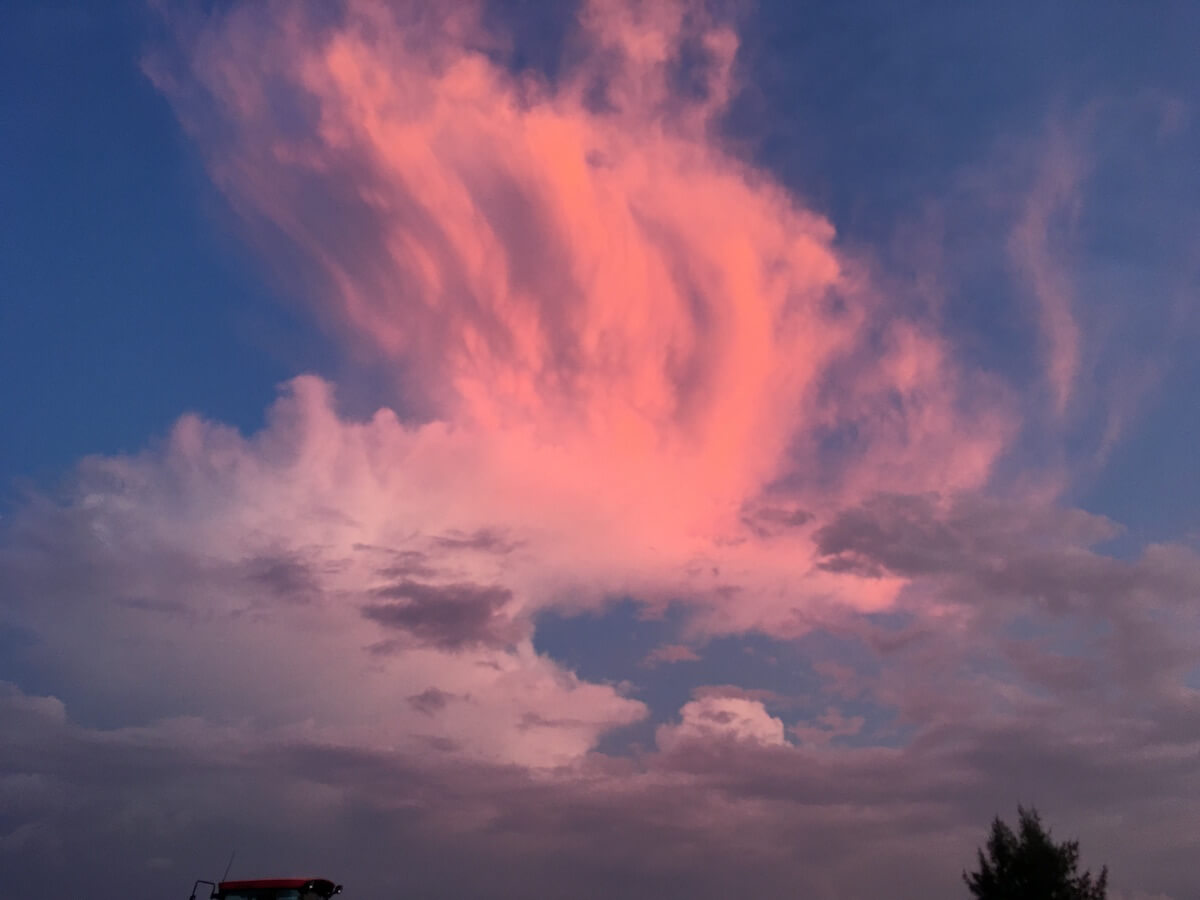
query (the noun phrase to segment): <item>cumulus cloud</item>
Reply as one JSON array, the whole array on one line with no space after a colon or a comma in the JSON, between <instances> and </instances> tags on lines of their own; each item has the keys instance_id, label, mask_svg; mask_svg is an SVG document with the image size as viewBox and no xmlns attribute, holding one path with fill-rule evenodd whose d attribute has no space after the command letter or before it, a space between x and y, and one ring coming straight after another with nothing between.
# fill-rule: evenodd
<instances>
[{"instance_id":1,"label":"cumulus cloud","mask_svg":"<svg viewBox=\"0 0 1200 900\"><path fill-rule=\"evenodd\" d=\"M656 740L658 747L668 752L688 742L696 741L704 743L719 740L745 741L766 746L780 746L786 743L782 721L769 715L761 702L740 697L723 696L708 694L686 703L680 711L680 723L660 726L656 734Z\"/></svg>"},{"instance_id":2,"label":"cumulus cloud","mask_svg":"<svg viewBox=\"0 0 1200 900\"><path fill-rule=\"evenodd\" d=\"M605 686L584 684L532 650L529 626L505 581L507 556L448 543L436 496L419 499L420 473L403 465L413 438L387 413L366 424L348 425L334 417L323 382L301 379L276 409L268 431L252 440L193 418L182 419L162 449L136 458L91 460L82 467L64 503L29 506L12 522L4 545L2 587L10 619L40 637L28 660L51 671L76 702L132 725L181 710L228 722L242 720L335 732L349 730L371 743L441 741L441 747L538 764L559 763L587 750L601 731L639 718L643 707ZM403 699L430 688L470 698L431 720ZM527 718L535 713L550 724L530 730Z\"/></svg>"}]
</instances>

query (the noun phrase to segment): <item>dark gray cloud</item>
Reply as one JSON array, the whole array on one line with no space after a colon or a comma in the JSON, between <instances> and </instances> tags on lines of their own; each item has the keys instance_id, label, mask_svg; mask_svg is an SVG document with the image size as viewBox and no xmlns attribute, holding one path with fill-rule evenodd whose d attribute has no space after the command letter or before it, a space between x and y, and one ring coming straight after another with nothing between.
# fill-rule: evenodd
<instances>
[{"instance_id":1,"label":"dark gray cloud","mask_svg":"<svg viewBox=\"0 0 1200 900\"><path fill-rule=\"evenodd\" d=\"M352 549L357 553L368 554L386 562L378 565L378 573L381 577L389 579L412 578L435 578L439 573L430 554L424 551L412 549L397 549L360 543L354 543Z\"/></svg>"},{"instance_id":2,"label":"dark gray cloud","mask_svg":"<svg viewBox=\"0 0 1200 900\"><path fill-rule=\"evenodd\" d=\"M407 698L410 705L414 708L428 715L433 715L440 711L453 701L461 699L458 695L446 692L430 686L425 690Z\"/></svg>"},{"instance_id":3,"label":"dark gray cloud","mask_svg":"<svg viewBox=\"0 0 1200 900\"><path fill-rule=\"evenodd\" d=\"M466 550L499 555L507 555L520 547L520 542L511 540L501 530L482 528L469 532L453 530L433 538L431 542L434 547L440 550L458 551Z\"/></svg>"},{"instance_id":4,"label":"dark gray cloud","mask_svg":"<svg viewBox=\"0 0 1200 900\"><path fill-rule=\"evenodd\" d=\"M1119 527L1107 519L1078 510L1041 509L975 497L945 500L934 495L882 494L857 507L842 511L815 532L818 551L824 558L822 566L829 570L875 576L885 573L910 577L985 572L1013 564L1012 551L1020 551L1023 559L1040 551L1060 553L1066 549L1087 547L1118 535Z\"/></svg>"},{"instance_id":5,"label":"dark gray cloud","mask_svg":"<svg viewBox=\"0 0 1200 900\"><path fill-rule=\"evenodd\" d=\"M742 513L741 522L759 539L774 537L803 526L811 521L813 517L810 512L792 505L775 505L763 503L747 504Z\"/></svg>"},{"instance_id":6,"label":"dark gray cloud","mask_svg":"<svg viewBox=\"0 0 1200 900\"><path fill-rule=\"evenodd\" d=\"M376 596L390 601L373 603L363 607L364 616L389 628L406 632L420 642L443 649L454 650L472 646L504 647L509 645L522 633L521 628L504 610L512 599L511 591L499 586L489 586L466 583L435 585L406 580L376 590Z\"/></svg>"},{"instance_id":7,"label":"dark gray cloud","mask_svg":"<svg viewBox=\"0 0 1200 900\"><path fill-rule=\"evenodd\" d=\"M1200 796L1191 737L1154 735L1152 715L1113 724L1103 733L1077 730L1073 723L980 715L926 727L904 748L763 747L744 742L684 741L667 753L628 759L594 756L580 769L538 773L447 755L379 749L213 729L196 722L164 722L149 728L102 731L76 726L60 704L6 687L0 694L0 786L6 801L0 816L0 863L17 900L82 891L99 900L126 898L131 884L164 896L222 868L231 842L239 848L239 872L320 871L347 883L347 896L526 897L534 885L540 897L716 898L737 895L765 896L951 898L962 896L958 874L983 838L991 815L1011 813L1017 801L1038 804L1059 833L1081 838L1086 864L1109 863L1118 887L1133 885L1181 899L1190 888L1188 809Z\"/></svg>"},{"instance_id":8,"label":"dark gray cloud","mask_svg":"<svg viewBox=\"0 0 1200 900\"><path fill-rule=\"evenodd\" d=\"M1099 554L1092 546L1115 533L1110 522L1077 510L1027 509L998 501L942 502L936 498L887 496L843 513L816 533L827 567L840 571L880 572L912 579L889 622L851 617L833 626L878 654L880 669L868 679L858 669L852 677L884 707L897 710L904 721L946 724L981 715L1007 716L1027 727L1069 727L1094 734L1150 716L1141 728L1175 735L1196 725L1195 667L1200 655L1200 557L1181 546L1149 546L1134 560ZM1076 746L1080 763L1094 748Z\"/></svg>"},{"instance_id":9,"label":"dark gray cloud","mask_svg":"<svg viewBox=\"0 0 1200 900\"><path fill-rule=\"evenodd\" d=\"M320 580L311 562L298 553L279 552L272 554L262 554L251 557L244 561L243 568L245 577L253 586L264 588L275 598L283 602L302 603L311 601L319 595L321 590Z\"/></svg>"},{"instance_id":10,"label":"dark gray cloud","mask_svg":"<svg viewBox=\"0 0 1200 900\"><path fill-rule=\"evenodd\" d=\"M740 891L762 896L949 898L960 896L958 877L992 816L1032 802L1059 831L1080 837L1089 864L1110 863L1117 885L1188 897L1200 780L1194 768L1200 705L1188 682L1197 651L1195 555L1179 547L1152 547L1135 560L1107 557L1093 547L1112 527L1084 513L893 496L844 512L817 533L827 560L842 555L913 581L886 617L827 610L812 623L865 656L848 660L815 641L807 648L828 686L808 704L852 715L866 702L898 722L887 745L760 748L732 742L681 742L666 753L641 750L626 759L592 755L577 768L547 774L462 759L454 740L436 735L399 751L301 741L256 724L243 729L204 720L150 720L139 710L136 728L83 727L56 701L8 689L0 699L0 870L13 873L12 896L128 896L128 885L161 896L223 867L231 841L245 848L250 871L320 869L347 883L356 896L384 896L404 890L433 898L470 895L572 897L722 897ZM158 547L105 549L83 512L49 526L44 539L6 544L5 597L9 610L38 610L27 598L46 598L46 615L89 607L59 605L76 595L147 617L172 617L197 591L247 583L244 560L231 568ZM366 615L410 642L450 649L507 645L519 631L508 615L509 592L499 585L427 582L405 576L377 591ZM301 585L320 568L264 552L254 597ZM397 704L428 714L430 727L459 699L432 677L407 687ZM728 684L713 692L766 703L790 725L806 706ZM569 715L522 715L521 729L571 728Z\"/></svg>"}]
</instances>

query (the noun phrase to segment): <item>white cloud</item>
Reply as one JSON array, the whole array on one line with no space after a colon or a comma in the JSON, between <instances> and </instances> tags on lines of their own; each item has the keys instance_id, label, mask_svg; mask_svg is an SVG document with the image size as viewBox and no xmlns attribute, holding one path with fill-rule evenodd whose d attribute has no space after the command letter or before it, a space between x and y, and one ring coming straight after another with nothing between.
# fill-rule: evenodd
<instances>
[{"instance_id":1,"label":"white cloud","mask_svg":"<svg viewBox=\"0 0 1200 900\"><path fill-rule=\"evenodd\" d=\"M661 750L670 751L690 742L708 742L726 740L742 741L764 746L781 746L786 744L783 721L769 714L761 702L737 697L708 695L688 702L680 710L681 721L677 724L666 724L659 727L656 733L656 743Z\"/></svg>"}]
</instances>

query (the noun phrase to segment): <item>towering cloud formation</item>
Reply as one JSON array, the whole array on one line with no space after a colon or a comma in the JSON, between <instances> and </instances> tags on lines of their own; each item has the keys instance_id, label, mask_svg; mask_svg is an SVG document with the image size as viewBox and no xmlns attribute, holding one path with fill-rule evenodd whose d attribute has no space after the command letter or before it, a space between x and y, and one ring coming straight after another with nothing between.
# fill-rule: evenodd
<instances>
[{"instance_id":1,"label":"towering cloud formation","mask_svg":"<svg viewBox=\"0 0 1200 900\"><path fill-rule=\"evenodd\" d=\"M306 376L288 386L262 434L250 439L186 416L162 448L135 458L88 462L65 506L28 508L11 533L7 579L26 628L48 637L35 653L78 703L135 722L173 711L410 748L418 745L544 767L579 759L605 730L640 719L645 709L612 686L586 684L532 650L533 622L545 608L582 609L625 594L645 604L684 603L695 636L758 629L784 636L805 632L813 604L878 609L904 581L816 563L814 532L830 512L882 490L951 491L981 486L1012 428L997 389L957 367L934 322L903 317L835 245L832 226L722 146L717 124L733 93L736 35L691 3L595 0L582 6L571 58L555 81L509 69L474 5L349 1L332 14L324 4L245 4L178 27L179 45L148 64L203 149L215 180L268 246L300 262L310 300L340 335L394 366L397 393L424 411L401 419L388 409L359 424L339 417L329 384ZM663 741L706 735L729 715L733 730L782 743L782 725L758 706L700 699ZM91 641L95 632L129 634L128 643ZM49 546L69 547L70 565L57 565Z\"/></svg>"},{"instance_id":2,"label":"towering cloud formation","mask_svg":"<svg viewBox=\"0 0 1200 900\"><path fill-rule=\"evenodd\" d=\"M996 387L961 373L931 323L902 318L836 248L830 223L803 208L769 177L724 150L717 125L733 94L736 35L693 3L598 1L583 4L570 58L555 81L505 67L502 43L485 29L475 4L429 5L352 0L335 15L296 4L245 5L181 35L183 59L158 58L150 69L206 152L213 176L237 208L265 234L282 235L312 280L311 299L340 333L393 363L398 389L436 422L417 443L455 445L442 472L420 474L446 492L439 505L459 530L514 524L558 582L590 583L599 570L634 573L643 590L666 572L671 593L683 568L764 530L792 545L785 566L792 578L808 551L795 545L811 508L842 504L878 490L953 490L981 485L1011 429Z\"/></svg>"}]
</instances>

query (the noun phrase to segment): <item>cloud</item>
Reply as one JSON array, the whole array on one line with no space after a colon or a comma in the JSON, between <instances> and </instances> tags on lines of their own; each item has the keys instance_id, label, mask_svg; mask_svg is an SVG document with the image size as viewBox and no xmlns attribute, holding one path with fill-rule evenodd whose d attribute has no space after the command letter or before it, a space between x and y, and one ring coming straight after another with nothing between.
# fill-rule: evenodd
<instances>
[{"instance_id":1,"label":"cloud","mask_svg":"<svg viewBox=\"0 0 1200 900\"><path fill-rule=\"evenodd\" d=\"M766 746L781 746L785 744L784 727L780 719L770 716L761 702L737 697L706 694L685 704L680 711L680 723L660 726L656 733L656 742L659 748L668 752L690 742L708 743L717 740L745 741Z\"/></svg>"},{"instance_id":2,"label":"cloud","mask_svg":"<svg viewBox=\"0 0 1200 900\"><path fill-rule=\"evenodd\" d=\"M285 554L268 554L248 558L244 563L245 576L247 580L269 588L269 592L279 599L294 602L303 602L311 597L317 586L318 582L307 561L301 555Z\"/></svg>"},{"instance_id":3,"label":"cloud","mask_svg":"<svg viewBox=\"0 0 1200 900\"><path fill-rule=\"evenodd\" d=\"M800 528L812 521L812 514L806 510L758 503L750 505L743 513L742 521L758 538L763 539L786 533L791 530Z\"/></svg>"},{"instance_id":4,"label":"cloud","mask_svg":"<svg viewBox=\"0 0 1200 900\"><path fill-rule=\"evenodd\" d=\"M967 719L963 730L932 729L907 748L795 746L778 743L773 719L753 704L698 704L684 718L699 728L717 728L717 736L676 732L672 750L639 763L609 759L584 771L533 772L516 767L177 722L109 731L80 727L61 714L62 704L9 690L0 703L6 811L19 815L22 831L5 826L14 846L0 845L19 896L33 891L32 872L50 895L68 895L74 878L91 877L100 900L119 896L128 845L148 856L175 856L186 845L193 866L223 866L231 839L246 848L240 866L329 866L357 892L382 894L401 887L443 897L487 889L493 896L518 897L533 878L547 897L660 896L665 882L698 897L721 897L739 882L771 893L798 886L813 895L872 895L893 882L896 897L956 896L959 869L985 839L989 817L1012 807L1014 795L1036 802L1058 831L1080 838L1087 866L1108 862L1117 885L1185 897L1188 883L1187 799L1197 791L1188 740L1147 739L1134 722L1107 735L1080 766L1069 724L1051 728ZM88 846L101 851L86 867L53 865L55 858L76 858ZM375 850L353 851L373 834ZM463 867L465 855L487 865ZM163 874L164 891L179 872Z\"/></svg>"},{"instance_id":5,"label":"cloud","mask_svg":"<svg viewBox=\"0 0 1200 900\"><path fill-rule=\"evenodd\" d=\"M249 441L190 417L177 425L162 471L183 465L195 493L237 491L219 513L242 522L228 531L278 536L278 544L255 551L331 568L322 582L386 633L362 638L379 658L418 643L446 651L514 646L541 609L585 610L628 595L651 607L681 603L696 636L742 631L802 634L819 605L884 608L903 583L814 565L813 533L821 517L879 491L966 491L984 485L1016 429L1011 399L1002 385L963 366L933 318L904 311L873 283L866 265L840 249L830 223L728 148L719 124L735 91L736 33L696 3L582 3L569 59L552 80L507 66L504 45L473 3L439 7L354 0L332 15L303 4L241 4L201 17L167 16L176 41L150 55L145 66L203 152L210 173L277 270L301 274L296 288L355 357L370 357L395 373L393 406L363 423L341 417L331 386L306 375L286 388L265 430ZM302 600L308 569L247 563ZM245 554L221 540L214 516L212 556L224 565ZM123 477L158 479L157 462L147 463L119 462Z\"/></svg>"},{"instance_id":6,"label":"cloud","mask_svg":"<svg viewBox=\"0 0 1200 900\"><path fill-rule=\"evenodd\" d=\"M517 545L506 540L503 535L491 529L481 528L468 535L458 531L436 537L433 541L435 545L442 548L459 549L468 549L488 553L508 554L517 549Z\"/></svg>"},{"instance_id":7,"label":"cloud","mask_svg":"<svg viewBox=\"0 0 1200 900\"><path fill-rule=\"evenodd\" d=\"M954 896L958 869L984 839L988 820L1018 801L1037 804L1057 828L1079 836L1089 865L1108 862L1118 883L1178 896L1187 886L1190 803L1200 786L1191 773L1199 703L1182 682L1195 657L1193 615L1179 598L1192 595L1200 565L1185 551L1159 547L1137 561L1112 560L1085 548L1113 532L1107 520L1073 510L1026 515L1020 506L919 496L878 498L833 518L818 542L829 553L856 553L860 564L902 570L910 582L887 619L832 611L821 626L865 648L870 664L818 666L831 691L789 697L730 685L698 689L673 720L657 727L656 749L628 759L585 752L599 731L584 714L610 703L607 722L626 721L637 709L517 650L405 651L385 660L393 690L384 693L363 666L366 631L350 646L325 624L320 653L301 659L323 681L337 678L335 699L356 704L343 727L299 728L293 723L250 720L222 694L200 719L170 719L106 729L81 726L72 705L11 689L4 695L1 750L17 825L4 832L24 871L55 871L52 860L104 835L146 847L148 855L178 857L177 846L208 847L220 863L212 834L273 835L294 847L296 865L358 834L370 833L401 856L355 861L356 888L392 889L408 853L428 861L415 878L432 894L484 889L451 862L465 854L487 861L492 893L516 897L535 877L548 896L577 896L580 870L591 873L586 891L655 896L665 881L702 896L721 897L733 880L771 891L800 886L816 895L877 894L902 875L899 897ZM328 605L342 627L370 628L355 602L339 607L327 579L347 579L355 564L311 564L323 580L315 601L268 606L278 653L254 631L249 640L262 681L301 645L295 619ZM87 578L102 595L111 579L97 558L146 538L107 527L102 516L81 529L111 543L92 546ZM23 585L60 611L71 593L45 580ZM488 718L478 735L506 747L501 753L473 749L463 723ZM304 713L318 724L332 719L315 692L303 689ZM179 618L181 632L211 648L201 617ZM320 517L353 534L343 544L369 548L358 523ZM876 707L896 717L904 731L887 739ZM809 641L804 646L819 661L839 644ZM376 573L379 554L364 548L361 573ZM373 735L353 726L364 715L378 721ZM92 509L116 504L94 489ZM433 553L423 559L440 568L450 560ZM465 678L457 663L488 676ZM157 622L170 612L137 610ZM307 823L280 833L280 820ZM230 542L251 551L244 534ZM212 513L229 528L228 510ZM39 534L29 510L24 527ZM557 759L568 769L535 765Z\"/></svg>"},{"instance_id":8,"label":"cloud","mask_svg":"<svg viewBox=\"0 0 1200 900\"><path fill-rule=\"evenodd\" d=\"M433 715L445 708L447 704L459 698L454 695L441 691L436 688L431 687L420 693L407 698L409 703L415 708L429 715Z\"/></svg>"},{"instance_id":9,"label":"cloud","mask_svg":"<svg viewBox=\"0 0 1200 900\"><path fill-rule=\"evenodd\" d=\"M638 719L644 707L607 686L583 683L531 649L530 627L506 582L509 557L438 540L452 530L439 489L422 500L417 485L436 485L415 458L431 451L386 412L363 424L342 423L330 408L328 387L315 379L300 379L276 408L269 429L250 441L223 427L185 417L160 449L136 457L86 461L62 502L30 505L10 521L3 545L0 588L8 621L37 636L23 662L44 672L78 708L112 723L139 724L183 712L222 722L247 721L325 733L353 733L369 744L438 741L457 752L543 765L562 763L586 751L603 731ZM471 698L432 718L403 701L417 686ZM532 735L524 724L532 713L559 724Z\"/></svg>"},{"instance_id":10,"label":"cloud","mask_svg":"<svg viewBox=\"0 0 1200 900\"><path fill-rule=\"evenodd\" d=\"M952 501L924 496L881 496L839 515L817 533L817 542L828 566L874 575L901 574L913 580L898 608L910 611L913 625L872 638L884 651L917 652L921 644L943 640L947 629L961 641L975 628L996 632L1001 637L997 649L1024 676L1067 699L1084 691L1106 696L1119 691L1127 703L1176 702L1196 651L1197 619L1181 600L1200 593L1200 557L1183 545L1149 544L1136 559L1118 559L1093 549L1120 531L1108 519L1081 511L973 498ZM965 642L959 652L969 658L974 648Z\"/></svg>"},{"instance_id":11,"label":"cloud","mask_svg":"<svg viewBox=\"0 0 1200 900\"><path fill-rule=\"evenodd\" d=\"M1010 252L1018 269L1027 281L1036 306L1036 314L1043 341L1042 355L1054 412L1060 417L1066 413L1074 392L1083 354L1081 334L1075 311L1074 284L1069 261L1072 236L1077 226L1082 198L1079 184L1087 175L1087 165L1077 146L1061 128L1053 128L1040 156L1038 177L1010 238Z\"/></svg>"},{"instance_id":12,"label":"cloud","mask_svg":"<svg viewBox=\"0 0 1200 900\"><path fill-rule=\"evenodd\" d=\"M470 584L430 585L407 580L375 589L377 597L399 602L374 602L363 607L363 613L367 618L386 626L406 631L421 641L443 649L451 650L474 644L496 647L512 645L520 634L519 629L503 619L501 608L512 600L511 592L501 587Z\"/></svg>"},{"instance_id":13,"label":"cloud","mask_svg":"<svg viewBox=\"0 0 1200 900\"><path fill-rule=\"evenodd\" d=\"M957 173L945 195L931 202L937 238L918 228L918 279L941 279L933 296L949 305L947 319L973 323L963 334L979 363L1006 372L1007 381L1021 387L1023 429L1016 442L1026 485L1037 479L1047 494L1101 474L1133 423L1147 413L1146 400L1165 385L1195 327L1190 299L1195 277L1195 248L1178 223L1191 218L1183 206L1196 190L1175 180L1184 143L1178 140L1179 102L1169 92L1107 89L1074 106L1058 98L1039 111L1027 134L1003 133L985 157ZM997 235L1004 235L1004 259L993 258Z\"/></svg>"},{"instance_id":14,"label":"cloud","mask_svg":"<svg viewBox=\"0 0 1200 900\"><path fill-rule=\"evenodd\" d=\"M682 662L695 662L701 659L700 655L687 646L674 644L658 646L649 652L643 660L642 664L649 667L664 663L670 664Z\"/></svg>"},{"instance_id":15,"label":"cloud","mask_svg":"<svg viewBox=\"0 0 1200 900\"><path fill-rule=\"evenodd\" d=\"M1066 510L993 500L982 497L947 498L932 494L879 494L852 508L839 512L817 530L814 536L822 567L840 571L852 570L876 577L886 571L906 576L949 574L985 567L991 562L1008 565L1014 550L1039 547L1051 550L1096 544L1115 537L1120 529L1108 519L1078 510Z\"/></svg>"},{"instance_id":16,"label":"cloud","mask_svg":"<svg viewBox=\"0 0 1200 900\"><path fill-rule=\"evenodd\" d=\"M791 733L800 741L820 745L827 744L838 737L850 737L860 733L865 723L865 717L861 716L847 717L836 708L831 707L819 717L815 726L809 726L798 724L791 727Z\"/></svg>"},{"instance_id":17,"label":"cloud","mask_svg":"<svg viewBox=\"0 0 1200 900\"><path fill-rule=\"evenodd\" d=\"M740 508L774 478L820 469L847 480L886 478L971 486L983 481L1011 426L999 394L963 374L930 323L895 317L852 261L837 251L830 222L803 208L781 187L725 150L715 125L731 96L736 35L692 4L587 3L580 10L577 54L553 83L505 67L467 4L442 13L357 0L331 25L294 4L238 7L184 38L182 63L161 55L150 69L204 149L214 178L250 222L284 236L311 269L313 302L340 333L389 361L425 415L457 424L569 503L575 498L622 516L634 503L657 544L735 527ZM857 441L838 460L823 459L821 442L853 430ZM676 75L686 55L696 52L690 90L681 93ZM926 464L931 452L944 460L935 470Z\"/></svg>"}]
</instances>

